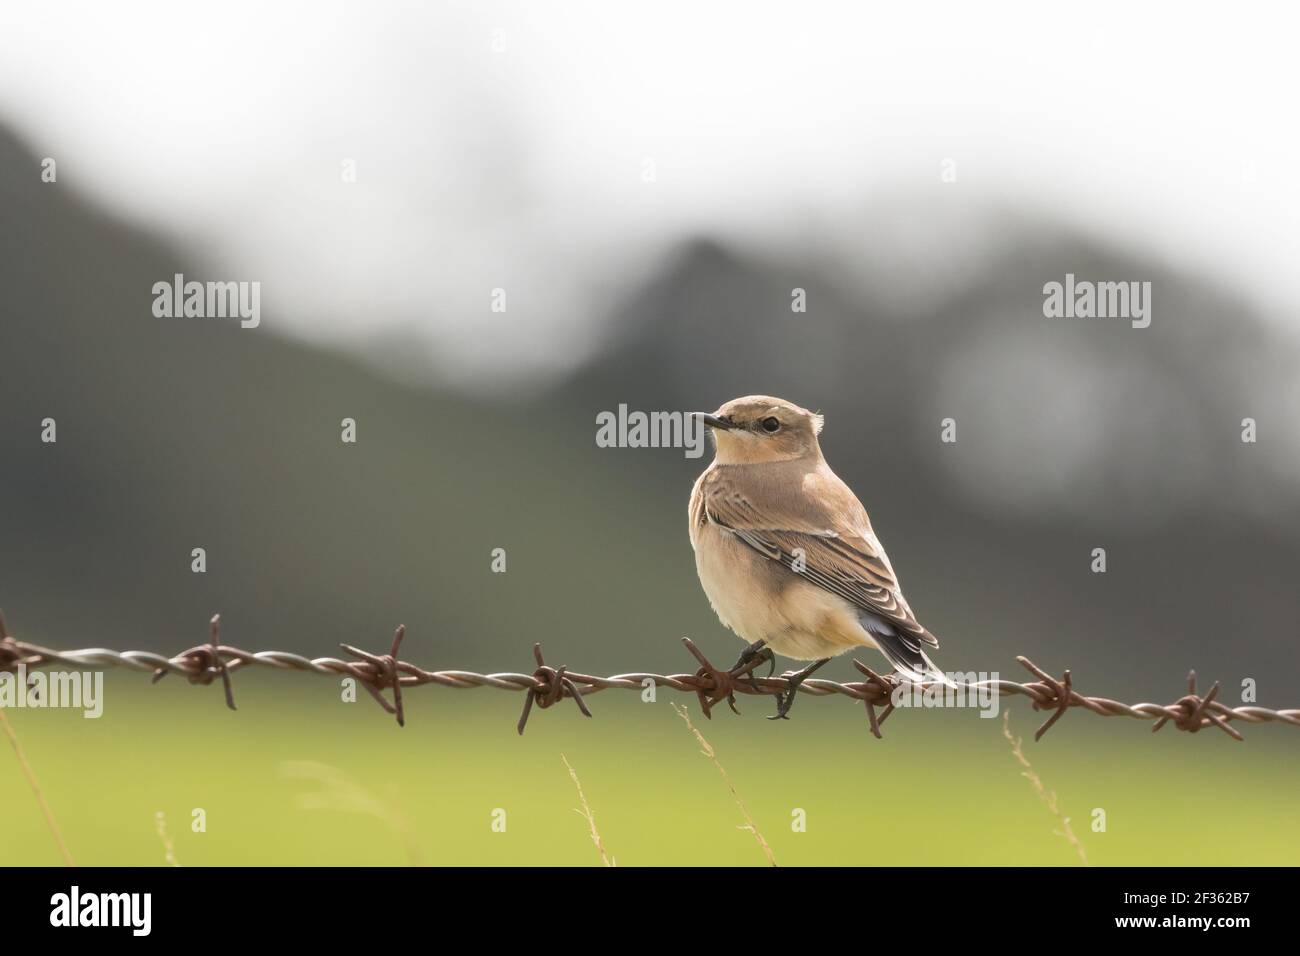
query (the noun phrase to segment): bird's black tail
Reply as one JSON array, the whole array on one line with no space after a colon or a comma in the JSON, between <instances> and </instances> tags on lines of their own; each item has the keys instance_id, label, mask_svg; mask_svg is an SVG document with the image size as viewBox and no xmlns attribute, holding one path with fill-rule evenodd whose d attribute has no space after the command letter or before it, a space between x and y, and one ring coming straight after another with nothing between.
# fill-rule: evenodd
<instances>
[{"instance_id":1,"label":"bird's black tail","mask_svg":"<svg viewBox=\"0 0 1300 956\"><path fill-rule=\"evenodd\" d=\"M929 658L921 648L920 643L909 635L901 634L893 625L880 628L871 628L870 632L879 649L893 667L904 676L915 682L937 681L948 686L957 686Z\"/></svg>"}]
</instances>

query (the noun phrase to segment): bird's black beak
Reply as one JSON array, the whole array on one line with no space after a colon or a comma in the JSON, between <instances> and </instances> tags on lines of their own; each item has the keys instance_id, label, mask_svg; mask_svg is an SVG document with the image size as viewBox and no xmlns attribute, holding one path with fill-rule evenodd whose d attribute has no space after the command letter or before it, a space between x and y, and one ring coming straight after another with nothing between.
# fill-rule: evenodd
<instances>
[{"instance_id":1,"label":"bird's black beak","mask_svg":"<svg viewBox=\"0 0 1300 956\"><path fill-rule=\"evenodd\" d=\"M725 418L719 417L709 413L697 412L694 415L710 427L721 430L728 430L736 427L732 422Z\"/></svg>"}]
</instances>

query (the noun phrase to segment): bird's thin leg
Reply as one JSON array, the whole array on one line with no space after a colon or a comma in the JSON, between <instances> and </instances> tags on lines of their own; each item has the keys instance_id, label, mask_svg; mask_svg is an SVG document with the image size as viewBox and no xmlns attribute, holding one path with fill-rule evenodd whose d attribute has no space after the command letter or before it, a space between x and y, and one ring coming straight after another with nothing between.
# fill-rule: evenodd
<instances>
[{"instance_id":1,"label":"bird's thin leg","mask_svg":"<svg viewBox=\"0 0 1300 956\"><path fill-rule=\"evenodd\" d=\"M765 661L769 664L769 677L774 672L775 662L773 653L764 640L759 640L747 646L729 672L733 676L745 675L753 686L754 682L753 671Z\"/></svg>"},{"instance_id":2,"label":"bird's thin leg","mask_svg":"<svg viewBox=\"0 0 1300 956\"><path fill-rule=\"evenodd\" d=\"M799 687L811 674L830 660L830 658L815 661L803 669L788 676L789 687L784 696L778 696L779 705L777 714L768 717L768 719L788 719L788 712L791 708Z\"/></svg>"},{"instance_id":3,"label":"bird's thin leg","mask_svg":"<svg viewBox=\"0 0 1300 956\"><path fill-rule=\"evenodd\" d=\"M731 670L734 672L744 665L755 659L766 647L766 641L762 640L758 640L746 646L742 652Z\"/></svg>"},{"instance_id":4,"label":"bird's thin leg","mask_svg":"<svg viewBox=\"0 0 1300 956\"><path fill-rule=\"evenodd\" d=\"M730 670L731 674L735 675L746 670L746 666L757 660L761 663L763 659L774 663L774 658L771 650L767 648L765 640L759 640L747 646L741 653L736 662ZM751 666L748 670L754 670Z\"/></svg>"}]
</instances>

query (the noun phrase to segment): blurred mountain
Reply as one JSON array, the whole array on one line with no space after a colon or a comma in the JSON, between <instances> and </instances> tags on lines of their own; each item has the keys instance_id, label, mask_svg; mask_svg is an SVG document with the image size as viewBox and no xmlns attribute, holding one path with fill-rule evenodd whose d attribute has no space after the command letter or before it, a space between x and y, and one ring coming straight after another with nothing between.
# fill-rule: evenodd
<instances>
[{"instance_id":1,"label":"blurred mountain","mask_svg":"<svg viewBox=\"0 0 1300 956\"><path fill-rule=\"evenodd\" d=\"M613 323L623 334L615 348L563 386L561 396L599 408L712 408L739 394L777 394L826 413L826 457L866 503L918 613L941 636L947 667L1006 669L1017 652L1081 672L1129 670L1128 686L1152 688L1146 669L1169 681L1193 665L1225 677L1296 674L1300 592L1289 582L1300 561L1300 452L1295 433L1300 360L1240 299L1206 281L1050 226L987 211L988 233L950 242L944 210L924 209L935 230L919 244L935 252L899 265L893 237L915 229L916 210L885 205L868 211L860 244L837 249L754 251L703 239L687 244ZM1142 279L1153 284L1154 320L1143 330L1121 320L1046 319L1042 312L1044 282L1063 281L1067 271L1092 281ZM1245 416L1269 434L1253 445L1240 441ZM1093 549L1106 549L1107 573L1092 573ZM955 419L957 442L941 442L941 421ZM806 292L808 312L791 311L794 289Z\"/></svg>"},{"instance_id":2,"label":"blurred mountain","mask_svg":"<svg viewBox=\"0 0 1300 956\"><path fill-rule=\"evenodd\" d=\"M384 648L395 624L408 624L408 657L428 666L529 671L531 642L542 640L549 660L589 670L692 669L676 639L688 633L728 662L739 646L717 623L697 586L685 528L686 494L705 461L671 450L596 448L595 415L605 409L709 409L738 394L769 392L824 410L826 456L866 503L918 613L943 642L944 667L1009 671L1018 652L1054 669L1073 667L1081 688L1172 695L1189 666L1229 681L1256 676L1267 699L1272 675L1295 675L1300 484L1284 441L1295 360L1233 297L1207 283L1040 223L1009 223L980 254L931 257L928 269L881 269L900 210L880 210L858 244L793 252L698 240L682 244L613 317L610 351L544 395L474 402L445 390L398 384L381 367L280 337L275 281L262 281L262 326L248 330L229 320L154 318L151 287L162 279L228 280L141 228L107 216L66 182L41 183L38 158L0 127L1 356L0 600L17 635L57 645L178 650L204 640L207 615L220 610L229 643L333 655L339 641ZM1156 290L1152 328L1043 319L1041 285L1069 272L1098 279L1152 279ZM1241 444L1240 419L1259 418L1260 444ZM939 442L940 419L957 419L957 443ZM1091 549L1107 549L1108 573L1090 573ZM207 573L191 573L191 548L207 549ZM794 287L808 290L808 313L790 312ZM340 441L342 418L357 420L357 444ZM41 443L42 419L57 420L57 444ZM506 549L507 573L491 573L492 549Z\"/></svg>"},{"instance_id":3,"label":"blurred mountain","mask_svg":"<svg viewBox=\"0 0 1300 956\"><path fill-rule=\"evenodd\" d=\"M684 549L677 536L627 548L663 525L663 513L617 506L635 469L616 456L595 457L591 424L548 408L475 406L442 391L394 385L366 364L277 337L275 283L263 282L261 327L247 330L230 320L154 318L152 285L178 273L202 281L240 278L213 274L144 231L105 216L65 182L41 183L38 159L10 134L0 130L1 278L5 289L0 351L4 364L0 425L5 457L0 479L0 601L16 634L58 646L93 645L177 650L203 641L208 615L221 611L226 640L242 645L333 655L339 641L385 647L396 624L407 623L410 657L431 665L531 670L531 642L544 638L556 659L595 647L606 666L640 667L647 639L663 639L664 660L680 658L679 623L624 616L676 584L671 600L704 617L688 578L643 584ZM191 573L191 549L206 548L207 573ZM357 420L357 444L341 442L341 419ZM506 549L506 574L490 573L492 550ZM57 422L57 444L41 443L41 421Z\"/></svg>"}]
</instances>

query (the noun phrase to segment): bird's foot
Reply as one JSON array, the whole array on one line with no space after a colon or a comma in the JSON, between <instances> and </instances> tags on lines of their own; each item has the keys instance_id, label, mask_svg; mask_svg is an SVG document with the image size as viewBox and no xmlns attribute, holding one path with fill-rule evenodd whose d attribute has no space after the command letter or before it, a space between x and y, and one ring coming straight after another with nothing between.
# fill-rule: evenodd
<instances>
[{"instance_id":1,"label":"bird's foot","mask_svg":"<svg viewBox=\"0 0 1300 956\"><path fill-rule=\"evenodd\" d=\"M760 640L746 647L728 673L733 677L747 677L751 686L756 686L754 681L753 672L765 662L769 664L769 677L774 673L775 665L774 654L766 645L765 641Z\"/></svg>"},{"instance_id":2,"label":"bird's foot","mask_svg":"<svg viewBox=\"0 0 1300 956\"><path fill-rule=\"evenodd\" d=\"M769 720L788 719L788 713L792 706L800 685L813 673L831 659L825 658L814 662L798 672L788 672L782 675L788 682L788 688L785 693L776 695L778 706L778 712L768 717Z\"/></svg>"}]
</instances>

